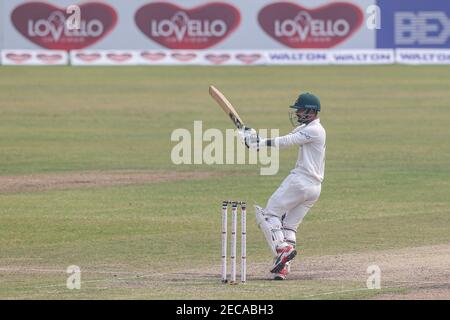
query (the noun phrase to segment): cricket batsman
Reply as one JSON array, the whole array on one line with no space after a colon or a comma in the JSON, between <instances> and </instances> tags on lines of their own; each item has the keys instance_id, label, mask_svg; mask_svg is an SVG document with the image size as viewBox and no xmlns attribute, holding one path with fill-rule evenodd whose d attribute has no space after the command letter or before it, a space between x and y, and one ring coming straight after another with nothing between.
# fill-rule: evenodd
<instances>
[{"instance_id":1,"label":"cricket batsman","mask_svg":"<svg viewBox=\"0 0 450 320\"><path fill-rule=\"evenodd\" d=\"M321 191L321 186L324 176L324 171L326 140L326 133L321 123L318 115L321 110L319 98L310 93L302 93L290 108L294 109L289 112L291 122L295 127L293 131L287 135L270 139L264 139L259 137L254 129L246 128L240 131L240 135L248 148L273 147L278 148L299 147L298 157L295 167L269 199L265 208L255 205L257 223L264 235L274 256L274 261L270 271L276 280L285 280L289 271L291 261L296 257L296 234L298 227L309 210L318 199Z\"/></svg>"}]
</instances>

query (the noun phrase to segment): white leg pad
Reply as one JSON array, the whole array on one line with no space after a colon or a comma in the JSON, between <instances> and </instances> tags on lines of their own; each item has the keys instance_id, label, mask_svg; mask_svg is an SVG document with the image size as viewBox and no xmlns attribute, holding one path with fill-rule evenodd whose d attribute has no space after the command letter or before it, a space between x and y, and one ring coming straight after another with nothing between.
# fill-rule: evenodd
<instances>
[{"instance_id":1,"label":"white leg pad","mask_svg":"<svg viewBox=\"0 0 450 320\"><path fill-rule=\"evenodd\" d=\"M275 216L267 215L262 207L255 205L256 217L256 221L258 226L262 231L267 242L274 256L277 256L276 248L284 243L284 237L283 232L281 228L281 222L279 218Z\"/></svg>"}]
</instances>

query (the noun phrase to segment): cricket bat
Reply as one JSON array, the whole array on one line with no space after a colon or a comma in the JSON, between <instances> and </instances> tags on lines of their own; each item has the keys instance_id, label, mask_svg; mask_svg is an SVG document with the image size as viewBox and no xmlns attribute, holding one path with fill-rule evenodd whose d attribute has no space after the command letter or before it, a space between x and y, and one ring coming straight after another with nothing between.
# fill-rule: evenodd
<instances>
[{"instance_id":1,"label":"cricket bat","mask_svg":"<svg viewBox=\"0 0 450 320\"><path fill-rule=\"evenodd\" d=\"M244 125L243 121L241 119L233 106L227 99L218 89L211 85L209 88L209 93L211 96L229 117L237 128L240 129L245 128Z\"/></svg>"}]
</instances>

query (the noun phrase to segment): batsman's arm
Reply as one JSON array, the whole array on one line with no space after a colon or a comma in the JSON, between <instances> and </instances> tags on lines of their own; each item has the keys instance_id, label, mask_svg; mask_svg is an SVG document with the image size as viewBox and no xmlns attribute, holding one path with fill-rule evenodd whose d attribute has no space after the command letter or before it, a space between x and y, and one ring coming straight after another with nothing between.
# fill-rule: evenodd
<instances>
[{"instance_id":1,"label":"batsman's arm","mask_svg":"<svg viewBox=\"0 0 450 320\"><path fill-rule=\"evenodd\" d=\"M240 133L241 137L245 144L249 148L253 148L259 150L260 147L267 146L267 147L286 148L296 145L296 146L301 145L312 142L316 138L319 136L311 130L295 130L291 133L287 135L274 138L270 139L266 139L259 137L255 130L251 128L246 128L246 130L241 130Z\"/></svg>"},{"instance_id":2,"label":"batsman's arm","mask_svg":"<svg viewBox=\"0 0 450 320\"><path fill-rule=\"evenodd\" d=\"M306 144L312 142L317 136L312 132L306 132L305 130L301 130L287 135L278 137L271 139L260 139L260 146L264 146L280 148L287 148L292 146L296 146Z\"/></svg>"}]
</instances>

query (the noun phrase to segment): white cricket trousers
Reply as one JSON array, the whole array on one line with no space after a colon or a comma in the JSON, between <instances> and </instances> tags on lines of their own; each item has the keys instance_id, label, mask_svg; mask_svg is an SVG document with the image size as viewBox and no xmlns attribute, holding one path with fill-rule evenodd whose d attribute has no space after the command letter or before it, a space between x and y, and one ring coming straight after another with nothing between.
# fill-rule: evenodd
<instances>
[{"instance_id":1,"label":"white cricket trousers","mask_svg":"<svg viewBox=\"0 0 450 320\"><path fill-rule=\"evenodd\" d=\"M295 173L290 173L285 179L280 186L272 195L268 201L266 211L273 215L278 216L282 223L283 230L287 231L285 234L286 240L292 240L288 242L295 242L295 234L299 225L310 209L319 198L321 190L321 183L316 182L309 177Z\"/></svg>"}]
</instances>

